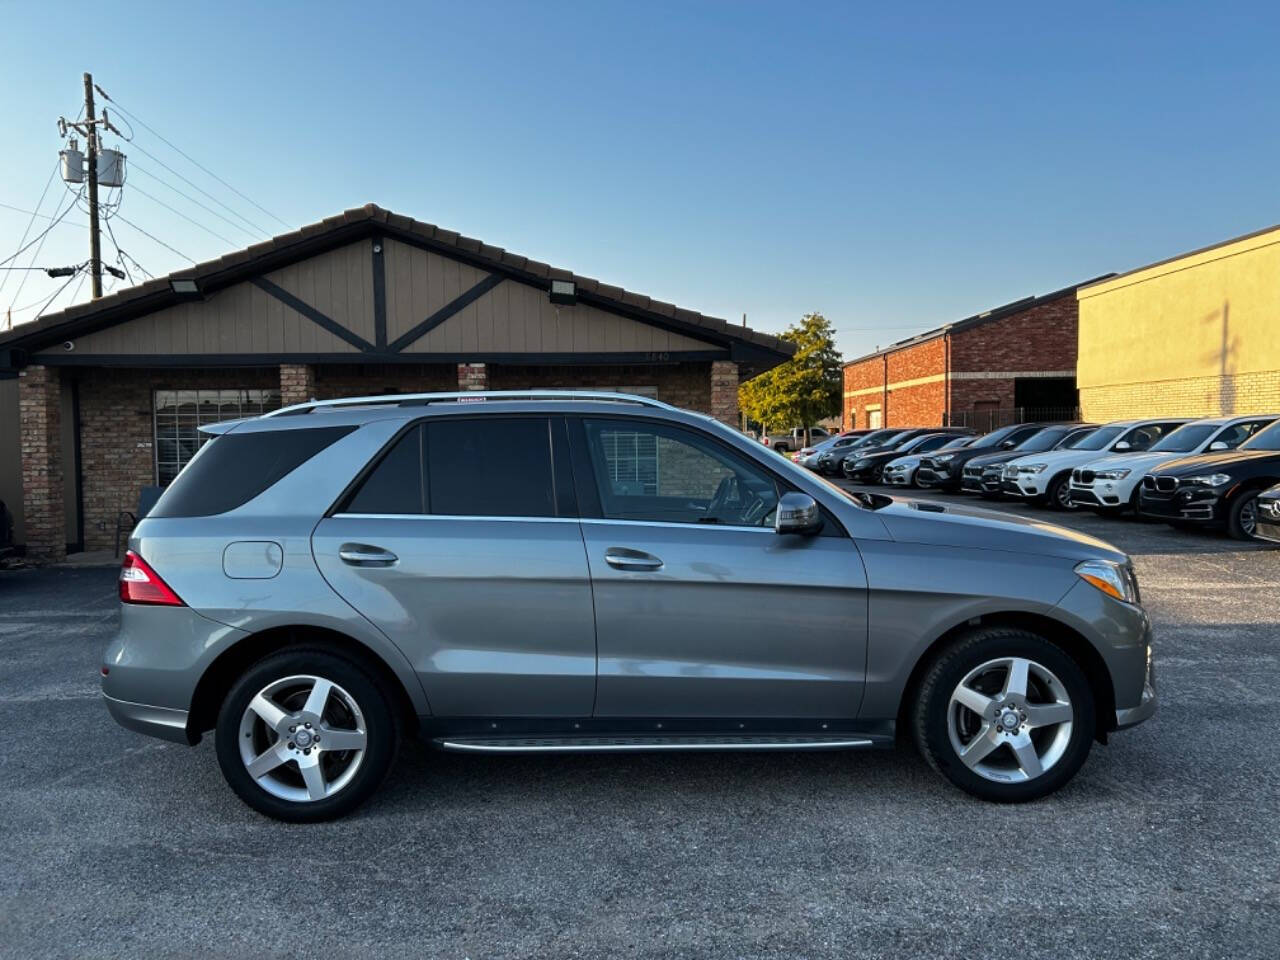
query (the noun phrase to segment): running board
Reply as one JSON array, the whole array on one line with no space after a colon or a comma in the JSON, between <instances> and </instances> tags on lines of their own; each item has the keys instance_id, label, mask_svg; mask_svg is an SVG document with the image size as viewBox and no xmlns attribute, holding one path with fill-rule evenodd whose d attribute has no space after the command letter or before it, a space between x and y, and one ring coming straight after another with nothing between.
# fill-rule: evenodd
<instances>
[{"instance_id":1,"label":"running board","mask_svg":"<svg viewBox=\"0 0 1280 960\"><path fill-rule=\"evenodd\" d=\"M874 746L876 741L863 737L826 736L625 736L621 737L457 738L437 738L433 741L439 749L462 752L505 753L580 753L666 751L809 750L844 750Z\"/></svg>"}]
</instances>

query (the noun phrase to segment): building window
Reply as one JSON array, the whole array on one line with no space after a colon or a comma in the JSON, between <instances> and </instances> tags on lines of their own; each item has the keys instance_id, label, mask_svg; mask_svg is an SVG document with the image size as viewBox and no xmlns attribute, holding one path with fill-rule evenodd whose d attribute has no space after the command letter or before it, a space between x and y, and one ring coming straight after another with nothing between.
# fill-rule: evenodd
<instances>
[{"instance_id":1,"label":"building window","mask_svg":"<svg viewBox=\"0 0 1280 960\"><path fill-rule=\"evenodd\" d=\"M631 495L657 495L659 470L659 445L653 433L620 430L607 432L602 439L609 478L616 488L625 490ZM590 391L627 393L657 399L657 386L626 386L622 387L588 387Z\"/></svg>"},{"instance_id":2,"label":"building window","mask_svg":"<svg viewBox=\"0 0 1280 960\"><path fill-rule=\"evenodd\" d=\"M208 438L198 432L199 426L256 415L281 407L281 398L279 389L248 389L226 388L191 390L155 390L153 398L155 467L157 483L163 486L169 484Z\"/></svg>"}]
</instances>

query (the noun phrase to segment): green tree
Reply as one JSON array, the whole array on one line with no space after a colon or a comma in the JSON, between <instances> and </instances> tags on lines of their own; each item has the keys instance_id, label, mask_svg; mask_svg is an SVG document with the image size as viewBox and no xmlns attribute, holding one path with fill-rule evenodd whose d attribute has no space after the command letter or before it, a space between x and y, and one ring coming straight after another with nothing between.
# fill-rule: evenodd
<instances>
[{"instance_id":1,"label":"green tree","mask_svg":"<svg viewBox=\"0 0 1280 960\"><path fill-rule=\"evenodd\" d=\"M807 445L809 427L823 419L840 414L842 382L841 355L835 346L832 325L821 313L809 313L780 336L797 346L796 354L783 364L742 384L739 389L739 405L750 419L758 421L766 431L800 426L805 428Z\"/></svg>"}]
</instances>

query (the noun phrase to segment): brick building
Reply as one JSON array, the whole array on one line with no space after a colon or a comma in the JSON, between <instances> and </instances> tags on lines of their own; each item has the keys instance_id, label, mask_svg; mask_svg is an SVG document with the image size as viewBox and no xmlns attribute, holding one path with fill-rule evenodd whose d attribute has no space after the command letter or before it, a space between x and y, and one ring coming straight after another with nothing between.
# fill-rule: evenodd
<instances>
[{"instance_id":1,"label":"brick building","mask_svg":"<svg viewBox=\"0 0 1280 960\"><path fill-rule=\"evenodd\" d=\"M738 382L785 361L795 349L777 338L633 293L368 205L204 264L53 314L0 335L0 499L14 519L15 539L35 559L56 559L69 549L112 549L118 512L135 509L142 487L167 484L200 445L199 426L310 399L399 392L545 388L607 389L643 393L738 425Z\"/></svg>"},{"instance_id":2,"label":"brick building","mask_svg":"<svg viewBox=\"0 0 1280 960\"><path fill-rule=\"evenodd\" d=\"M1076 295L1081 283L1042 296L1025 298L915 336L843 365L843 425L847 428L967 424L983 429L1000 422L1036 416L1067 416L1077 405L1076 382L1078 307Z\"/></svg>"}]
</instances>

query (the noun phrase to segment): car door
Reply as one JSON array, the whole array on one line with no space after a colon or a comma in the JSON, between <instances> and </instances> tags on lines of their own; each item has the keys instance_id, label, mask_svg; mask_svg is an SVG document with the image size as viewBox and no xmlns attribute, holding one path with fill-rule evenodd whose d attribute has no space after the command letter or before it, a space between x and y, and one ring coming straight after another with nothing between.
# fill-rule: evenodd
<instances>
[{"instance_id":1,"label":"car door","mask_svg":"<svg viewBox=\"0 0 1280 960\"><path fill-rule=\"evenodd\" d=\"M773 530L774 509L784 485L778 475L708 432L651 418L603 416L570 421L574 474L593 589L597 632L598 672L595 714L602 717L743 718L853 718L858 711L864 683L867 625L866 575L854 542L829 517L822 536L777 535Z\"/></svg>"},{"instance_id":2,"label":"car door","mask_svg":"<svg viewBox=\"0 0 1280 960\"><path fill-rule=\"evenodd\" d=\"M403 650L419 675L435 716L590 716L595 692L595 632L588 567L576 514L562 417L438 416L410 427L392 442L334 514L323 519L312 536L316 562L332 587Z\"/></svg>"}]
</instances>

